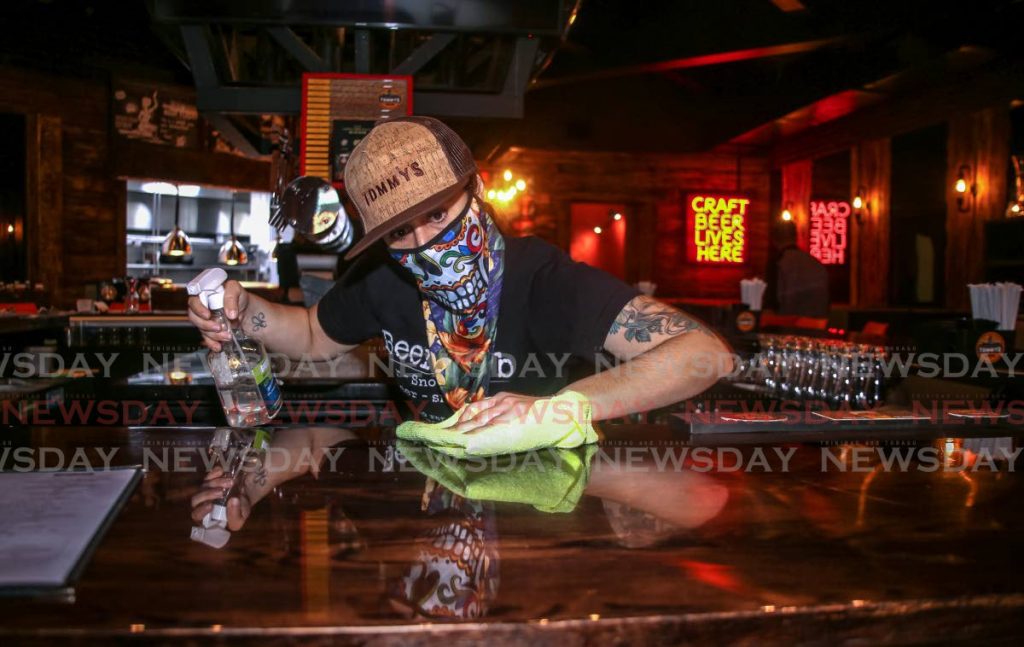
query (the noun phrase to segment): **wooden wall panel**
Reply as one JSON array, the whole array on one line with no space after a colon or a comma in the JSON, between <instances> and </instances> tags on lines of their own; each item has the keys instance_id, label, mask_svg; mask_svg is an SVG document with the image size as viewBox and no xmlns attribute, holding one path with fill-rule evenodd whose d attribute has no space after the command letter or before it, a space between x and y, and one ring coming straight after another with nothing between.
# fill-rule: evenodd
<instances>
[{"instance_id":1,"label":"wooden wall panel","mask_svg":"<svg viewBox=\"0 0 1024 647\"><path fill-rule=\"evenodd\" d=\"M494 163L493 169L509 168L529 181L532 191L556 218L566 221L572 202L621 202L629 205L627 237L627 281L650 280L658 283L658 296L738 298L738 281L745 277L764 274L767 261L770 208L769 163L766 157L742 156L728 150L686 155L603 153L512 148ZM747 220L747 263L738 267L713 267L690 264L685 261L685 238L681 193L690 190L712 190L745 193L752 200ZM567 226L560 223L550 241L568 250Z\"/></svg>"},{"instance_id":2,"label":"wooden wall panel","mask_svg":"<svg viewBox=\"0 0 1024 647\"><path fill-rule=\"evenodd\" d=\"M114 149L112 156L114 177L162 180L218 186L243 190L270 191L272 187L270 162L250 159L226 153L210 153L205 151L177 149L170 147L159 147L159 153L154 155L153 144L119 142Z\"/></svg>"},{"instance_id":3,"label":"wooden wall panel","mask_svg":"<svg viewBox=\"0 0 1024 647\"><path fill-rule=\"evenodd\" d=\"M859 186L864 188L867 208L863 211L860 221L852 222L854 250L851 254L851 305L859 307L882 307L888 304L888 277L890 253L890 192L891 170L891 139L885 138L860 143L851 150L851 195L856 195Z\"/></svg>"},{"instance_id":4,"label":"wooden wall panel","mask_svg":"<svg viewBox=\"0 0 1024 647\"><path fill-rule=\"evenodd\" d=\"M1004 218L1008 198L1006 178L1009 161L1010 120L1008 107L996 107L955 118L949 122L947 150L946 289L946 306L957 309L969 309L970 305L967 284L984 281L984 224L990 220ZM970 200L966 212L961 211L953 188L962 164L971 168L967 180L976 184L976 196Z\"/></svg>"},{"instance_id":5,"label":"wooden wall panel","mask_svg":"<svg viewBox=\"0 0 1024 647\"><path fill-rule=\"evenodd\" d=\"M811 160L804 160L782 165L782 193L781 204L782 208L790 207L797 230L797 242L799 247L805 250L809 248L809 206L812 190L812 175L813 165Z\"/></svg>"},{"instance_id":6,"label":"wooden wall panel","mask_svg":"<svg viewBox=\"0 0 1024 647\"><path fill-rule=\"evenodd\" d=\"M52 304L68 307L85 294L85 284L125 274L125 183L119 176L202 183L253 190L270 190L270 164L226 154L176 150L168 147L134 143L115 147L111 145L108 84L100 80L67 78L8 66L0 66L0 111L25 114L28 119L27 202L29 206L29 275L31 281L44 283Z\"/></svg>"},{"instance_id":7,"label":"wooden wall panel","mask_svg":"<svg viewBox=\"0 0 1024 647\"><path fill-rule=\"evenodd\" d=\"M28 117L26 127L26 211L28 262L28 275L31 282L42 284L52 299L59 300L58 292L63 280L63 188L62 126L60 116L35 114Z\"/></svg>"},{"instance_id":8,"label":"wooden wall panel","mask_svg":"<svg viewBox=\"0 0 1024 647\"><path fill-rule=\"evenodd\" d=\"M26 114L35 137L27 149L28 179L27 196L33 228L30 232L29 246L36 251L34 260L30 258L30 273L32 281L44 283L50 300L55 305L67 307L84 294L84 283L91 277L107 278L124 274L123 225L117 227L118 215L124 221L124 214L115 212L119 198L110 171L108 124L108 93L106 84L91 80L70 79L9 67L0 67L0 110ZM88 252L78 252L80 246Z\"/></svg>"}]
</instances>

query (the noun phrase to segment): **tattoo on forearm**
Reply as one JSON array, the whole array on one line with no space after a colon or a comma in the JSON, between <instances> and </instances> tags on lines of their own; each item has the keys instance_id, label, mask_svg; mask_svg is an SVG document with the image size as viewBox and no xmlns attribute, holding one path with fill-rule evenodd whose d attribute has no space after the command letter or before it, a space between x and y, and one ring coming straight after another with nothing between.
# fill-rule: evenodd
<instances>
[{"instance_id":1,"label":"tattoo on forearm","mask_svg":"<svg viewBox=\"0 0 1024 647\"><path fill-rule=\"evenodd\" d=\"M267 327L269 325L266 321L265 313L261 311L251 317L251 322L254 330L259 330Z\"/></svg>"},{"instance_id":2,"label":"tattoo on forearm","mask_svg":"<svg viewBox=\"0 0 1024 647\"><path fill-rule=\"evenodd\" d=\"M649 297L639 296L625 306L611 326L610 333L616 335L621 329L627 342L650 343L654 335L675 336L695 330L711 334L704 326L680 312Z\"/></svg>"}]
</instances>

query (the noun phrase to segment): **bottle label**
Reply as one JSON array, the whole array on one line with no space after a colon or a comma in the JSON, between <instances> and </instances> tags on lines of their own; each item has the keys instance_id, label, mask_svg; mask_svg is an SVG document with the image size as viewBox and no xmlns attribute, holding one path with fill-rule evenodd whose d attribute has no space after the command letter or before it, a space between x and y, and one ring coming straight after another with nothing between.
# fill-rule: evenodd
<instances>
[{"instance_id":1,"label":"bottle label","mask_svg":"<svg viewBox=\"0 0 1024 647\"><path fill-rule=\"evenodd\" d=\"M278 411L281 404L281 392L276 380L273 375L270 366L269 358L264 358L253 366L252 372L257 385L266 405L267 413L272 416Z\"/></svg>"}]
</instances>

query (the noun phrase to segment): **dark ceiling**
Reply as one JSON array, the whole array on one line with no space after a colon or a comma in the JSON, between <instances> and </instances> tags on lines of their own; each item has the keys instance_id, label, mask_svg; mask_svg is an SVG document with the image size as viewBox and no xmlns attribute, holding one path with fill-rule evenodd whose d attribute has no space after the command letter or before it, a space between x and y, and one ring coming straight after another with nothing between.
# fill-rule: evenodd
<instances>
[{"instance_id":1,"label":"dark ceiling","mask_svg":"<svg viewBox=\"0 0 1024 647\"><path fill-rule=\"evenodd\" d=\"M650 151L698 151L715 147L820 99L909 70L935 68L935 62L966 45L990 52L986 66L1019 63L1024 2L1011 0L949 2L909 0L585 0L565 42L526 95L524 120L454 120L480 155L512 145L583 150ZM0 42L0 62L68 74L103 78L113 73L188 84L193 80L164 30L154 28L145 2L138 0L7 0L0 9L6 34Z\"/></svg>"}]
</instances>

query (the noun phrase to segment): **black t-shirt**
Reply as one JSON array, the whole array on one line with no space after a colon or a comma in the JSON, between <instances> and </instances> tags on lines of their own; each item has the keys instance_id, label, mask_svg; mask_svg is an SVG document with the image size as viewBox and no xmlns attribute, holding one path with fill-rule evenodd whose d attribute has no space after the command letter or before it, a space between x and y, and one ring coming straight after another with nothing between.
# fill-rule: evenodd
<instances>
[{"instance_id":1,"label":"black t-shirt","mask_svg":"<svg viewBox=\"0 0 1024 647\"><path fill-rule=\"evenodd\" d=\"M504 276L494 349L491 353L489 396L502 391L539 396L552 395L566 385L569 361L575 358L595 365L603 350L604 341L617 314L639 291L602 271L574 261L561 250L537 238L507 238L506 243ZM341 344L357 344L380 335L389 354L389 368L404 396L423 408L420 414L425 420L438 421L452 414L436 383L428 350L421 295L411 274L384 254L370 254L355 265L319 302L318 319L326 334Z\"/></svg>"}]
</instances>

